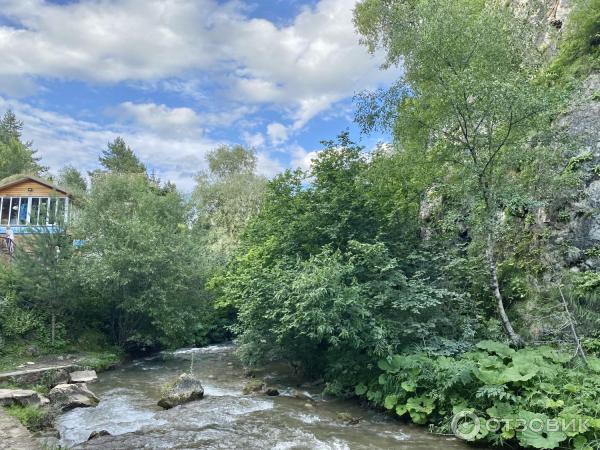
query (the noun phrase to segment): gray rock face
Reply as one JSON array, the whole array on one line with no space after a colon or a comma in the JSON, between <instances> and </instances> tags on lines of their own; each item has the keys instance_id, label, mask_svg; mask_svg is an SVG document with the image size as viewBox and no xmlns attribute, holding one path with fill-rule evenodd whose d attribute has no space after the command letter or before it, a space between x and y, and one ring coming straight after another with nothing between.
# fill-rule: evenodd
<instances>
[{"instance_id":1,"label":"gray rock face","mask_svg":"<svg viewBox=\"0 0 600 450\"><path fill-rule=\"evenodd\" d=\"M99 399L88 389L84 382L80 384L62 384L55 387L49 392L48 397L52 405L63 411L67 411L77 407L91 407L95 406L99 403Z\"/></svg>"},{"instance_id":2,"label":"gray rock face","mask_svg":"<svg viewBox=\"0 0 600 450\"><path fill-rule=\"evenodd\" d=\"M204 394L204 390L199 380L189 374L182 374L177 380L172 387L167 390L159 401L158 406L167 409L189 402L201 399Z\"/></svg>"},{"instance_id":3,"label":"gray rock face","mask_svg":"<svg viewBox=\"0 0 600 450\"><path fill-rule=\"evenodd\" d=\"M98 380L97 374L96 374L95 370L86 370L82 371L78 371L70 373L70 383L90 383L94 382Z\"/></svg>"},{"instance_id":4,"label":"gray rock face","mask_svg":"<svg viewBox=\"0 0 600 450\"><path fill-rule=\"evenodd\" d=\"M14 405L27 406L43 406L48 403L48 399L47 399L36 392L32 390L14 389L0 389L0 406L10 406Z\"/></svg>"}]
</instances>

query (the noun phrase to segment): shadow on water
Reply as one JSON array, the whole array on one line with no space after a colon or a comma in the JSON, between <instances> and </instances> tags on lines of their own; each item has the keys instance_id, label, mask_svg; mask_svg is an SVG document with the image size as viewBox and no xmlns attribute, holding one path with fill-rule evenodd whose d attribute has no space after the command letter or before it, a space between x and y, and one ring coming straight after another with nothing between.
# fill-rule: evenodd
<instances>
[{"instance_id":1,"label":"shadow on water","mask_svg":"<svg viewBox=\"0 0 600 450\"><path fill-rule=\"evenodd\" d=\"M425 429L399 423L378 412L361 407L354 402L339 399L312 402L291 396L294 384L281 372L268 371L259 374L284 394L278 397L241 395L242 388L247 380L243 375L243 369L234 354L232 345L217 345L198 349L179 350L167 358L158 357L141 359L113 371L101 374L100 381L91 388L102 400L97 407L76 409L60 417L57 427L61 433L63 445L79 449L196 449L200 448L217 449L398 449L422 450L465 449L470 447L454 438L429 434ZM194 372L202 381L205 391L205 399L165 411L157 406L161 386L181 373L188 370L192 351L194 355ZM362 419L357 425L348 425L338 418L340 411ZM91 432L105 430L113 434L86 442Z\"/></svg>"}]
</instances>

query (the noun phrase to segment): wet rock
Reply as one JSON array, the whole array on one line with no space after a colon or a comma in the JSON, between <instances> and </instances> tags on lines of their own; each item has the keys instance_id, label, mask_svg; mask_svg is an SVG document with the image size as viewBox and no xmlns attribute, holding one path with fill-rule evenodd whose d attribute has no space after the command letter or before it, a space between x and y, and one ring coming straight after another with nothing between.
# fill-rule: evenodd
<instances>
[{"instance_id":1,"label":"wet rock","mask_svg":"<svg viewBox=\"0 0 600 450\"><path fill-rule=\"evenodd\" d=\"M353 416L349 413L345 412L341 412L337 414L337 418L341 421L346 423L350 425L354 425L358 424L361 420L363 418Z\"/></svg>"},{"instance_id":2,"label":"wet rock","mask_svg":"<svg viewBox=\"0 0 600 450\"><path fill-rule=\"evenodd\" d=\"M313 402L315 401L313 397L307 392L296 390L294 390L292 394L294 398L301 400L303 400Z\"/></svg>"},{"instance_id":3,"label":"wet rock","mask_svg":"<svg viewBox=\"0 0 600 450\"><path fill-rule=\"evenodd\" d=\"M79 384L61 384L56 386L49 392L48 397L53 406L63 411L67 411L74 408L81 407L91 407L95 406L99 403L99 399L88 389L85 383Z\"/></svg>"},{"instance_id":4,"label":"wet rock","mask_svg":"<svg viewBox=\"0 0 600 450\"><path fill-rule=\"evenodd\" d=\"M39 350L36 346L32 345L33 346L29 346L26 350L26 354L30 356L36 357L40 354Z\"/></svg>"},{"instance_id":5,"label":"wet rock","mask_svg":"<svg viewBox=\"0 0 600 450\"><path fill-rule=\"evenodd\" d=\"M33 390L13 389L0 389L0 406L10 406L14 405L27 406L43 406L48 403L48 399L47 399Z\"/></svg>"},{"instance_id":6,"label":"wet rock","mask_svg":"<svg viewBox=\"0 0 600 450\"><path fill-rule=\"evenodd\" d=\"M102 431L95 431L91 433L87 440L90 441L97 438L105 436L111 436L113 435L109 432L105 430L100 430Z\"/></svg>"},{"instance_id":7,"label":"wet rock","mask_svg":"<svg viewBox=\"0 0 600 450\"><path fill-rule=\"evenodd\" d=\"M85 370L83 371L75 371L70 374L70 383L91 383L97 381L98 379L97 375L95 370Z\"/></svg>"},{"instance_id":8,"label":"wet rock","mask_svg":"<svg viewBox=\"0 0 600 450\"><path fill-rule=\"evenodd\" d=\"M325 380L322 378L312 381L308 382L306 382L300 385L300 387L305 388L310 388L323 385L325 384Z\"/></svg>"},{"instance_id":9,"label":"wet rock","mask_svg":"<svg viewBox=\"0 0 600 450\"><path fill-rule=\"evenodd\" d=\"M264 394L268 396L279 396L280 393L279 392L276 388L270 387L266 387L264 390Z\"/></svg>"},{"instance_id":10,"label":"wet rock","mask_svg":"<svg viewBox=\"0 0 600 450\"><path fill-rule=\"evenodd\" d=\"M169 409L175 406L201 399L204 394L204 390L199 380L190 374L182 374L173 385L167 389L158 403L159 406L165 409Z\"/></svg>"},{"instance_id":11,"label":"wet rock","mask_svg":"<svg viewBox=\"0 0 600 450\"><path fill-rule=\"evenodd\" d=\"M243 388L242 392L244 395L248 395L252 393L259 393L264 391L266 387L266 385L263 380L258 379L255 379L248 381L244 387Z\"/></svg>"}]
</instances>

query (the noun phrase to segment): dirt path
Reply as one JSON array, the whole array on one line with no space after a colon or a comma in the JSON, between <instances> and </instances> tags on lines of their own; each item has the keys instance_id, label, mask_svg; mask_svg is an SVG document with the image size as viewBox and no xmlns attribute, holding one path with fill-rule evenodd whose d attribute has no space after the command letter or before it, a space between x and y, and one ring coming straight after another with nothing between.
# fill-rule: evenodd
<instances>
[{"instance_id":1,"label":"dirt path","mask_svg":"<svg viewBox=\"0 0 600 450\"><path fill-rule=\"evenodd\" d=\"M41 450L41 446L36 443L31 436L31 433L13 417L7 415L3 408L0 408L0 450Z\"/></svg>"}]
</instances>

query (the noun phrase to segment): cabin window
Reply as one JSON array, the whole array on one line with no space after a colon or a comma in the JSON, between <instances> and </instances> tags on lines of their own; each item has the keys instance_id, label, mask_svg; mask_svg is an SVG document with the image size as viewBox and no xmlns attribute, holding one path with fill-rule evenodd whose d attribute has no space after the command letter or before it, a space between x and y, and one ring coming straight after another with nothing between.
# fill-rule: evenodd
<instances>
[{"instance_id":1,"label":"cabin window","mask_svg":"<svg viewBox=\"0 0 600 450\"><path fill-rule=\"evenodd\" d=\"M9 221L10 225L17 225L18 221L19 208L20 204L20 198L11 198L10 216L10 220Z\"/></svg>"},{"instance_id":2,"label":"cabin window","mask_svg":"<svg viewBox=\"0 0 600 450\"><path fill-rule=\"evenodd\" d=\"M44 226L60 224L67 219L68 200L64 198L22 197L0 197L0 225L29 226Z\"/></svg>"},{"instance_id":3,"label":"cabin window","mask_svg":"<svg viewBox=\"0 0 600 450\"><path fill-rule=\"evenodd\" d=\"M49 199L47 198L41 198L40 201L40 207L38 217L38 222L37 224L41 226L46 225L48 217L48 203Z\"/></svg>"},{"instance_id":4,"label":"cabin window","mask_svg":"<svg viewBox=\"0 0 600 450\"><path fill-rule=\"evenodd\" d=\"M39 198L32 198L31 201L30 220L30 224L33 225L39 225L38 219L40 200Z\"/></svg>"},{"instance_id":5,"label":"cabin window","mask_svg":"<svg viewBox=\"0 0 600 450\"><path fill-rule=\"evenodd\" d=\"M9 221L10 211L10 200L12 199L4 197L6 198L0 198L0 225L8 225Z\"/></svg>"},{"instance_id":6,"label":"cabin window","mask_svg":"<svg viewBox=\"0 0 600 450\"><path fill-rule=\"evenodd\" d=\"M19 209L18 221L19 225L25 225L27 224L29 200L28 198L20 198Z\"/></svg>"}]
</instances>

